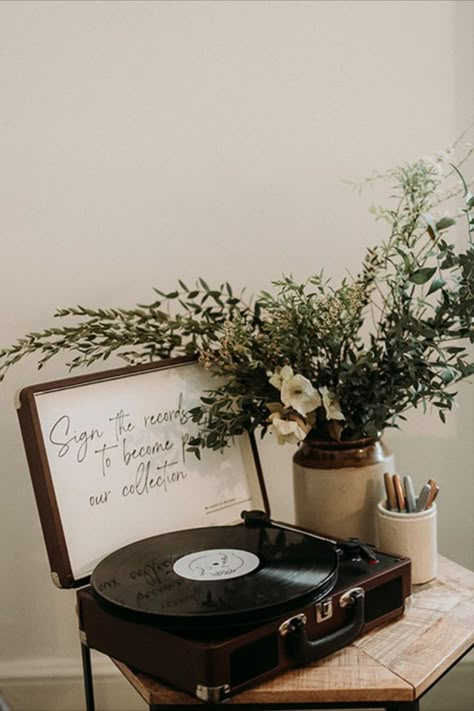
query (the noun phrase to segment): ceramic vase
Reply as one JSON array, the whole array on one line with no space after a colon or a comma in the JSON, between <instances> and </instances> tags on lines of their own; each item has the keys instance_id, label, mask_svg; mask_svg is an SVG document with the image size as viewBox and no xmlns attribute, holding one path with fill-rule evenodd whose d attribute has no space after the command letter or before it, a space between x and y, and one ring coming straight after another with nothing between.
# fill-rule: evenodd
<instances>
[{"instance_id":1,"label":"ceramic vase","mask_svg":"<svg viewBox=\"0 0 474 711\"><path fill-rule=\"evenodd\" d=\"M330 537L339 538L356 537L367 543L376 543L376 515L377 505L384 493L383 472L395 473L394 457L383 441L369 438L344 442L316 440L310 433L293 457L293 482L295 506L295 521L297 525Z\"/></svg>"}]
</instances>

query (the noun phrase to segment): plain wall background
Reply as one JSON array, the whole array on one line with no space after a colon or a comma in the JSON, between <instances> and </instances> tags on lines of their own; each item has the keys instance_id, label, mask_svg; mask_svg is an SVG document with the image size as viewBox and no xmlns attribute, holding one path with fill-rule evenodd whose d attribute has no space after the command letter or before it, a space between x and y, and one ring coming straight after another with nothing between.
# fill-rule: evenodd
<instances>
[{"instance_id":1,"label":"plain wall background","mask_svg":"<svg viewBox=\"0 0 474 711\"><path fill-rule=\"evenodd\" d=\"M369 216L370 193L359 196L343 183L444 148L473 123L473 2L442 1L348 1L332 2L0 2L0 319L0 345L8 345L26 332L52 326L55 307L79 304L92 306L128 306L153 300L153 286L172 290L178 277L190 282L199 275L214 283L227 280L252 292L269 287L271 280L289 272L302 279L322 268L336 279L358 270L365 248L385 236L384 227ZM1 622L0 677L78 664L78 644L72 592L58 591L52 586L14 407L14 394L20 387L66 375L65 363L56 360L39 374L32 358L12 370L0 388L0 439L2 446L0 518ZM401 473L412 472L419 483L431 476L440 482L439 515L440 551L462 564L473 565L474 517L473 460L474 390L467 385L460 388L459 406L444 427L435 415L414 414L402 431L387 433ZM291 517L291 450L266 441L262 450L273 513L285 519Z\"/></svg>"}]
</instances>

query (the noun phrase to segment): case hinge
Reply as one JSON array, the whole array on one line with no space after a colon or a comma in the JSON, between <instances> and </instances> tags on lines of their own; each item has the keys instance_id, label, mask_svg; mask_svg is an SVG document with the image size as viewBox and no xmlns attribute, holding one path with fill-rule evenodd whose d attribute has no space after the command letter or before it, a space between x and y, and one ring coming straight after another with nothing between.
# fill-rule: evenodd
<instances>
[{"instance_id":1,"label":"case hinge","mask_svg":"<svg viewBox=\"0 0 474 711\"><path fill-rule=\"evenodd\" d=\"M61 589L64 589L64 586L61 584L60 579L58 573L54 571L50 571L51 578L55 586Z\"/></svg>"},{"instance_id":2,"label":"case hinge","mask_svg":"<svg viewBox=\"0 0 474 711\"><path fill-rule=\"evenodd\" d=\"M212 703L219 703L230 695L230 686L227 684L222 685L213 687L209 687L204 685L198 684L195 691L195 696L199 699L205 702Z\"/></svg>"},{"instance_id":3,"label":"case hinge","mask_svg":"<svg viewBox=\"0 0 474 711\"><path fill-rule=\"evenodd\" d=\"M88 646L87 637L86 632L81 629L79 629L79 636L81 644L85 646Z\"/></svg>"}]
</instances>

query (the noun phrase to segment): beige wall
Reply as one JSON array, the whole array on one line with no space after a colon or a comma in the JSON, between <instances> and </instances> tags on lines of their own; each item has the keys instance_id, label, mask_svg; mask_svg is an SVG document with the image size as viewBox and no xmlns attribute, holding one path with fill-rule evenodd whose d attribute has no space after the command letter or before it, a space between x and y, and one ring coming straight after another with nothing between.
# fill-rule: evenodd
<instances>
[{"instance_id":1,"label":"beige wall","mask_svg":"<svg viewBox=\"0 0 474 711\"><path fill-rule=\"evenodd\" d=\"M357 270L365 247L384 236L381 224L374 224L367 210L371 196L358 196L341 182L444 148L473 121L473 3L444 1L347 1L331 2L0 2L0 232L0 344L8 344L27 331L51 325L54 308L66 305L131 305L153 299L152 287L173 288L177 277L191 281L198 275L259 290L286 271L302 278L323 268L336 278ZM52 587L13 404L14 391L25 385L65 374L63 363L52 363L45 373L37 373L34 362L25 362L14 369L0 388L0 440L2 444L0 635L0 677L27 669L39 675L56 660L58 666L77 663L77 643L72 594ZM413 417L402 432L388 435L401 471L434 476L440 483L440 549L463 564L473 565L473 389L461 388L460 406L444 428L433 415ZM290 450L264 444L264 461L275 515L290 517Z\"/></svg>"}]
</instances>

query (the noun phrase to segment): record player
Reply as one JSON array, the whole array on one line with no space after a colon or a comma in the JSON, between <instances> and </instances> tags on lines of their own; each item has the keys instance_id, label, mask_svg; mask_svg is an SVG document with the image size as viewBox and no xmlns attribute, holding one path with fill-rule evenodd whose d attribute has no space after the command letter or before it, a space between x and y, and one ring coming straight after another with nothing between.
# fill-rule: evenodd
<instances>
[{"instance_id":1,"label":"record player","mask_svg":"<svg viewBox=\"0 0 474 711\"><path fill-rule=\"evenodd\" d=\"M256 444L247 434L225 453L204 452L201 461L186 452L186 444L193 428L187 413L208 385L208 377L192 357L90 374L25 388L20 394L19 417L54 583L62 587L78 587L77 607L82 643L211 704L221 701L255 683L330 654L373 627L401 615L410 590L410 561L374 550L374 546L355 540L336 540L271 520Z\"/></svg>"}]
</instances>

